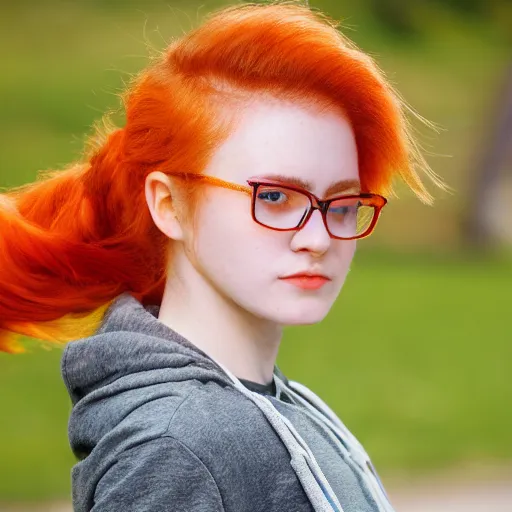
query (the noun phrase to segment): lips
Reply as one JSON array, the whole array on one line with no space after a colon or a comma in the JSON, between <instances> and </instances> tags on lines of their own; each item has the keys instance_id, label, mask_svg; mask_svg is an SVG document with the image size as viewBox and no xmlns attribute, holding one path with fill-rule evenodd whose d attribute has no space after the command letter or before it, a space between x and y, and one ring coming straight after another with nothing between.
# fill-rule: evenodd
<instances>
[{"instance_id":1,"label":"lips","mask_svg":"<svg viewBox=\"0 0 512 512\"><path fill-rule=\"evenodd\" d=\"M308 290L315 290L320 288L330 281L331 279L324 275L306 272L307 273L299 273L287 276L280 278L282 280L297 287Z\"/></svg>"},{"instance_id":2,"label":"lips","mask_svg":"<svg viewBox=\"0 0 512 512\"><path fill-rule=\"evenodd\" d=\"M281 277L280 279L300 278L304 277L305 278L322 278L326 280L330 280L330 278L320 273L316 272L311 272L307 271L305 272L301 272Z\"/></svg>"}]
</instances>

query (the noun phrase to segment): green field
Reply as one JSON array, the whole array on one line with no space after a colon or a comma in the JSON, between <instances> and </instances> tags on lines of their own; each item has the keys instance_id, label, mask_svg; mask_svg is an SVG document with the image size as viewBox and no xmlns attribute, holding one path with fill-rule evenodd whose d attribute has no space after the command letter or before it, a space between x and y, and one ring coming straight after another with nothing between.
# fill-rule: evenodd
<instances>
[{"instance_id":1,"label":"green field","mask_svg":"<svg viewBox=\"0 0 512 512\"><path fill-rule=\"evenodd\" d=\"M325 399L363 442L384 475L462 468L481 463L508 464L512 461L512 387L510 383L512 260L508 254L486 257L463 252L459 228L461 214L469 204L468 196L475 159L511 46L496 27L473 18L460 18L441 8L420 13L426 29L418 37L405 41L386 32L365 10L366 1L350 2L310 1L336 17L346 16L347 33L378 60L393 82L418 111L444 129L438 136L422 132L431 165L457 190L453 196L441 195L434 208L427 208L402 191L400 201L391 202L374 237L362 242L342 295L326 320L318 326L287 329L278 362L287 376L305 383ZM219 1L191 2L148 2L126 1L121 12L113 1L58 3L45 0L36 6L22 0L3 10L0 20L0 55L3 67L0 83L0 186L14 186L35 178L36 170L61 167L81 152L83 136L106 109L118 107L117 93L130 75L146 63L146 41L161 49L166 39L192 26ZM70 404L59 374L60 351L32 347L31 353L18 356L0 354L0 502L51 499L69 497L69 471L73 461L65 433Z\"/></svg>"}]
</instances>

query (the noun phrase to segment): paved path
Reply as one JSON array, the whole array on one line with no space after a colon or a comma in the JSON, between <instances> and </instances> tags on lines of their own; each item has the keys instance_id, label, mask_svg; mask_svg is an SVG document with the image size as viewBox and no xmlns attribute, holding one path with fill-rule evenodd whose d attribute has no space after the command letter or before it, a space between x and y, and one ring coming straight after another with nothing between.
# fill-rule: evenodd
<instances>
[{"instance_id":1,"label":"paved path","mask_svg":"<svg viewBox=\"0 0 512 512\"><path fill-rule=\"evenodd\" d=\"M512 512L512 476L508 476L499 480L481 481L463 481L449 484L441 480L425 483L396 486L390 486L389 493L392 501L397 512ZM8 507L0 505L0 512L72 512L71 506L65 502L32 507L24 506Z\"/></svg>"},{"instance_id":2,"label":"paved path","mask_svg":"<svg viewBox=\"0 0 512 512\"><path fill-rule=\"evenodd\" d=\"M453 484L431 483L390 489L390 497L397 512L512 512L512 477L498 481L476 482L462 482Z\"/></svg>"}]
</instances>

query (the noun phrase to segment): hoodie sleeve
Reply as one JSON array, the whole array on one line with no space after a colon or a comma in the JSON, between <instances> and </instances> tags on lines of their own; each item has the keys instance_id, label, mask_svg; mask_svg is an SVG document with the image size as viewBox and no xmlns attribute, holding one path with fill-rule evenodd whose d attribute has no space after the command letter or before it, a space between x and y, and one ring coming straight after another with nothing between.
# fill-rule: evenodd
<instances>
[{"instance_id":1,"label":"hoodie sleeve","mask_svg":"<svg viewBox=\"0 0 512 512\"><path fill-rule=\"evenodd\" d=\"M196 455L181 442L169 436L165 436L142 444L123 452L101 478L96 487L92 512L224 512L221 496L216 483L208 469Z\"/></svg>"}]
</instances>

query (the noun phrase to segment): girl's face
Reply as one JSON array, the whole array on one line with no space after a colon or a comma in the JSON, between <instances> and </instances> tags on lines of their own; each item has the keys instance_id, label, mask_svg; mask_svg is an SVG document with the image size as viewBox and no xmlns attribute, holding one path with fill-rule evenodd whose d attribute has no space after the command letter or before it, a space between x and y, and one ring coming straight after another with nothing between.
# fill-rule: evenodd
<instances>
[{"instance_id":1,"label":"girl's face","mask_svg":"<svg viewBox=\"0 0 512 512\"><path fill-rule=\"evenodd\" d=\"M306 225L298 231L273 231L254 222L251 215L251 197L244 193L212 186L205 186L203 198L198 205L194 241L194 266L222 300L226 300L253 316L282 325L311 324L322 320L329 311L342 287L356 248L356 242L331 239L324 225L319 211L315 210ZM354 182L359 182L357 149L353 132L349 124L340 114L324 113L282 101L259 100L245 108L235 130L218 149L204 172L227 181L246 185L249 178L266 178L273 175L280 175L280 181L305 182L309 190L321 199L336 193L357 193ZM308 271L329 277L321 288L309 289L282 277Z\"/></svg>"}]
</instances>

